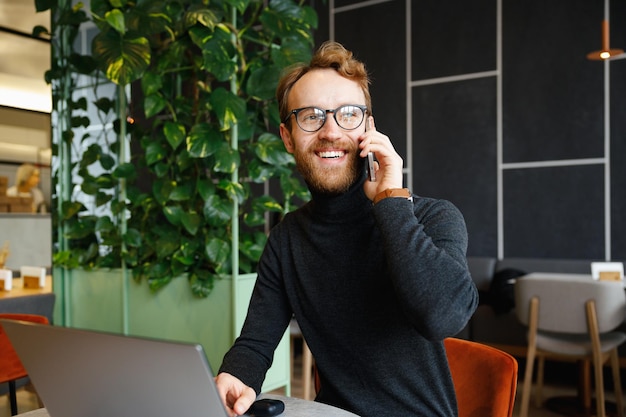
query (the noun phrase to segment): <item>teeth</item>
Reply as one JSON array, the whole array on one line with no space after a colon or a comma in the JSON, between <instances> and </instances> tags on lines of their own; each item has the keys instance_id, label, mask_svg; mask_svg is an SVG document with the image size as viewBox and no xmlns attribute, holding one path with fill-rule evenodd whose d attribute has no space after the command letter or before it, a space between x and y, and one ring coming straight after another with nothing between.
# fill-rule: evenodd
<instances>
[{"instance_id":1,"label":"teeth","mask_svg":"<svg viewBox=\"0 0 626 417\"><path fill-rule=\"evenodd\" d=\"M339 158L343 156L345 152L341 151L327 151L325 152L319 152L319 156L323 158Z\"/></svg>"}]
</instances>

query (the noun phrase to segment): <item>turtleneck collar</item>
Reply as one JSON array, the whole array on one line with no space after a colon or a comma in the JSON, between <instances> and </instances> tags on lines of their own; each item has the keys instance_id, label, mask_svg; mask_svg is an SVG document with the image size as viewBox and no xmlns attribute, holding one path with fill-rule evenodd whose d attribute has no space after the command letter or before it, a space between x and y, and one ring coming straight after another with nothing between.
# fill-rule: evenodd
<instances>
[{"instance_id":1,"label":"turtleneck collar","mask_svg":"<svg viewBox=\"0 0 626 417\"><path fill-rule=\"evenodd\" d=\"M311 191L312 199L309 205L311 211L314 215L337 220L344 221L347 219L353 219L369 213L372 207L371 201L366 197L363 187L366 180L365 172L352 184L346 192L336 195L330 195Z\"/></svg>"}]
</instances>

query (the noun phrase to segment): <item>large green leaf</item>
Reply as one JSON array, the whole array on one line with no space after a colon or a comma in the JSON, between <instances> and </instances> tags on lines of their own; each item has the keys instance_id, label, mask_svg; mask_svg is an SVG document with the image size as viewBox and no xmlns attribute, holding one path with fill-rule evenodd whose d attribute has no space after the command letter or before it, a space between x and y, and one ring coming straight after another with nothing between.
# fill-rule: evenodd
<instances>
[{"instance_id":1,"label":"large green leaf","mask_svg":"<svg viewBox=\"0 0 626 417\"><path fill-rule=\"evenodd\" d=\"M233 182L229 180L223 179L218 183L218 187L226 192L228 196L232 201L236 201L238 204L242 204L245 200L247 196L246 190L243 184L239 182Z\"/></svg>"},{"instance_id":2,"label":"large green leaf","mask_svg":"<svg viewBox=\"0 0 626 417\"><path fill-rule=\"evenodd\" d=\"M212 226L217 227L226 225L231 220L233 207L229 201L225 201L215 194L206 199L203 210L203 214L208 223Z\"/></svg>"},{"instance_id":3,"label":"large green leaf","mask_svg":"<svg viewBox=\"0 0 626 417\"><path fill-rule=\"evenodd\" d=\"M206 200L211 196L215 194L215 186L211 180L205 179L199 179L197 182L197 189L199 193L199 194L203 200Z\"/></svg>"},{"instance_id":4,"label":"large green leaf","mask_svg":"<svg viewBox=\"0 0 626 417\"><path fill-rule=\"evenodd\" d=\"M141 234L138 230L133 228L129 228L124 236L124 241L128 246L135 247L140 247L142 243L142 239Z\"/></svg>"},{"instance_id":5,"label":"large green leaf","mask_svg":"<svg viewBox=\"0 0 626 417\"><path fill-rule=\"evenodd\" d=\"M156 246L157 254L162 259L167 257L171 255L178 249L179 245L178 236L171 236L167 239L160 239L156 242Z\"/></svg>"},{"instance_id":6,"label":"large green leaf","mask_svg":"<svg viewBox=\"0 0 626 417\"><path fill-rule=\"evenodd\" d=\"M93 54L98 62L100 67L111 81L120 85L126 85L140 78L150 63L151 53L149 42L146 38L129 32L123 35L116 31L112 30L108 30L97 35L93 38L92 48Z\"/></svg>"},{"instance_id":7,"label":"large green leaf","mask_svg":"<svg viewBox=\"0 0 626 417\"><path fill-rule=\"evenodd\" d=\"M230 128L240 120L244 120L246 117L246 102L241 98L229 91L219 86L212 94L210 98L210 102L214 110L218 117L219 122L222 129L226 130Z\"/></svg>"},{"instance_id":8,"label":"large green leaf","mask_svg":"<svg viewBox=\"0 0 626 417\"><path fill-rule=\"evenodd\" d=\"M202 271L196 270L190 275L189 279L191 287L192 293L196 296L203 298L207 297L211 292L213 288L215 280L220 277L207 271Z\"/></svg>"},{"instance_id":9,"label":"large green leaf","mask_svg":"<svg viewBox=\"0 0 626 417\"><path fill-rule=\"evenodd\" d=\"M215 156L215 164L213 168L216 172L231 173L235 172L241 163L239 151L233 149L226 143L222 141L222 146L216 151Z\"/></svg>"},{"instance_id":10,"label":"large green leaf","mask_svg":"<svg viewBox=\"0 0 626 417\"><path fill-rule=\"evenodd\" d=\"M123 35L127 31L125 22L124 15L121 10L117 9L113 9L105 14L104 18L109 25L118 32ZM118 7L120 6L115 6Z\"/></svg>"},{"instance_id":11,"label":"large green leaf","mask_svg":"<svg viewBox=\"0 0 626 417\"><path fill-rule=\"evenodd\" d=\"M168 142L174 151L176 150L181 143L185 140L186 134L185 127L183 124L169 121L166 121L163 128L164 134Z\"/></svg>"},{"instance_id":12,"label":"large green leaf","mask_svg":"<svg viewBox=\"0 0 626 417\"><path fill-rule=\"evenodd\" d=\"M164 2L152 0L147 2L144 2L136 7L129 9L126 15L126 25L130 30L140 31L144 34L149 35L164 32L171 32L169 27L172 22L169 16L165 13L163 13Z\"/></svg>"},{"instance_id":13,"label":"large green leaf","mask_svg":"<svg viewBox=\"0 0 626 417\"><path fill-rule=\"evenodd\" d=\"M163 212L166 217L171 224L178 226L182 224L182 218L184 211L181 206L175 205L168 205L163 207Z\"/></svg>"},{"instance_id":14,"label":"large green leaf","mask_svg":"<svg viewBox=\"0 0 626 417\"><path fill-rule=\"evenodd\" d=\"M255 153L263 162L274 165L284 166L295 163L294 157L286 151L283 141L276 135L271 133L264 133L259 138L255 148Z\"/></svg>"},{"instance_id":15,"label":"large green leaf","mask_svg":"<svg viewBox=\"0 0 626 417\"><path fill-rule=\"evenodd\" d=\"M83 210L85 209L84 205L77 201L63 201L61 208L61 212L60 215L63 220L67 220L73 217Z\"/></svg>"},{"instance_id":16,"label":"large green leaf","mask_svg":"<svg viewBox=\"0 0 626 417\"><path fill-rule=\"evenodd\" d=\"M164 159L168 154L164 146L157 142L151 142L145 149L145 153L146 163L149 165L155 164L155 163Z\"/></svg>"},{"instance_id":17,"label":"large green leaf","mask_svg":"<svg viewBox=\"0 0 626 417\"><path fill-rule=\"evenodd\" d=\"M281 68L271 65L273 66L266 66L255 69L251 74L246 84L246 92L251 96L261 100L268 100L273 99L275 94L277 85L281 74Z\"/></svg>"},{"instance_id":18,"label":"large green leaf","mask_svg":"<svg viewBox=\"0 0 626 417\"><path fill-rule=\"evenodd\" d=\"M183 225L189 234L195 236L201 224L202 219L199 214L193 211L184 212L181 218Z\"/></svg>"},{"instance_id":19,"label":"large green leaf","mask_svg":"<svg viewBox=\"0 0 626 417\"><path fill-rule=\"evenodd\" d=\"M253 159L246 164L249 179L256 183L262 183L272 178L275 174L277 170L274 166L264 163L263 163L258 159Z\"/></svg>"},{"instance_id":20,"label":"large green leaf","mask_svg":"<svg viewBox=\"0 0 626 417\"><path fill-rule=\"evenodd\" d=\"M163 77L155 72L150 70L146 71L141 79L141 84L142 90L145 96L148 96L153 94L157 94L163 86Z\"/></svg>"},{"instance_id":21,"label":"large green leaf","mask_svg":"<svg viewBox=\"0 0 626 417\"><path fill-rule=\"evenodd\" d=\"M190 199L193 193L194 185L190 180L186 182L181 182L175 183L174 187L169 196L170 199L174 201L186 201Z\"/></svg>"},{"instance_id":22,"label":"large green leaf","mask_svg":"<svg viewBox=\"0 0 626 417\"><path fill-rule=\"evenodd\" d=\"M265 28L273 33L280 38L290 38L298 37L313 46L313 38L311 29L317 27L317 16L313 9L307 6L301 6L290 0L271 0L269 8L266 8L260 18Z\"/></svg>"},{"instance_id":23,"label":"large green leaf","mask_svg":"<svg viewBox=\"0 0 626 417\"><path fill-rule=\"evenodd\" d=\"M202 45L203 69L215 76L217 80L222 81L228 80L233 76L237 69L236 63L234 59L235 55L235 50L233 46L229 31L225 25L218 25L215 29L214 33Z\"/></svg>"},{"instance_id":24,"label":"large green leaf","mask_svg":"<svg viewBox=\"0 0 626 417\"><path fill-rule=\"evenodd\" d=\"M190 27L198 23L209 28L213 29L218 22L222 21L223 17L222 13L218 10L208 8L201 5L197 4L195 5L191 5L187 11L184 16L184 22L187 27Z\"/></svg>"},{"instance_id":25,"label":"large green leaf","mask_svg":"<svg viewBox=\"0 0 626 417\"><path fill-rule=\"evenodd\" d=\"M216 269L220 269L224 263L228 260L231 252L230 248L230 244L228 242L218 238L209 238L206 243L205 248L205 252L207 257L211 262L215 264Z\"/></svg>"},{"instance_id":26,"label":"large green leaf","mask_svg":"<svg viewBox=\"0 0 626 417\"><path fill-rule=\"evenodd\" d=\"M194 265L197 261L197 257L198 253L202 251L201 245L198 241L198 239L193 238L191 239L183 239L180 247L173 256L176 261L184 265L189 266Z\"/></svg>"},{"instance_id":27,"label":"large green leaf","mask_svg":"<svg viewBox=\"0 0 626 417\"><path fill-rule=\"evenodd\" d=\"M286 67L299 62L306 62L310 61L312 55L311 50L304 41L292 38L283 39L281 46L274 46L271 50L272 57L276 65L280 67Z\"/></svg>"},{"instance_id":28,"label":"large green leaf","mask_svg":"<svg viewBox=\"0 0 626 417\"><path fill-rule=\"evenodd\" d=\"M193 126L187 138L187 149L190 155L191 156L197 158L204 158L213 154L218 150L223 143L223 139L221 134L206 123L200 123Z\"/></svg>"},{"instance_id":29,"label":"large green leaf","mask_svg":"<svg viewBox=\"0 0 626 417\"><path fill-rule=\"evenodd\" d=\"M258 232L253 234L245 234L241 237L240 242L240 251L252 260L257 261L260 257L264 248L265 244L267 240L267 235L262 232Z\"/></svg>"},{"instance_id":30,"label":"large green leaf","mask_svg":"<svg viewBox=\"0 0 626 417\"><path fill-rule=\"evenodd\" d=\"M157 93L145 96L144 101L144 113L147 118L151 118L159 113L166 107L167 103L166 99L161 95Z\"/></svg>"},{"instance_id":31,"label":"large green leaf","mask_svg":"<svg viewBox=\"0 0 626 417\"><path fill-rule=\"evenodd\" d=\"M159 179L154 181L152 185L152 191L153 195L157 202L161 205L165 205L169 200L170 194L174 187L173 181L166 179Z\"/></svg>"},{"instance_id":32,"label":"large green leaf","mask_svg":"<svg viewBox=\"0 0 626 417\"><path fill-rule=\"evenodd\" d=\"M127 179L134 179L136 176L136 169L134 165L130 163L123 163L116 167L116 168L112 174L114 178L118 179L122 178Z\"/></svg>"}]
</instances>

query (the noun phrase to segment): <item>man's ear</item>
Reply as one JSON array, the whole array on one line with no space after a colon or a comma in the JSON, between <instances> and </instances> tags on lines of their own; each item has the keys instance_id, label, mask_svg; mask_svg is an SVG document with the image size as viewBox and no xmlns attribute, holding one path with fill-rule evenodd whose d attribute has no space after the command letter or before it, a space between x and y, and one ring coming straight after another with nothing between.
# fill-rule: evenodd
<instances>
[{"instance_id":1,"label":"man's ear","mask_svg":"<svg viewBox=\"0 0 626 417\"><path fill-rule=\"evenodd\" d=\"M290 130L286 127L284 123L280 123L280 135L282 139L287 152L292 153L294 152L294 145Z\"/></svg>"}]
</instances>

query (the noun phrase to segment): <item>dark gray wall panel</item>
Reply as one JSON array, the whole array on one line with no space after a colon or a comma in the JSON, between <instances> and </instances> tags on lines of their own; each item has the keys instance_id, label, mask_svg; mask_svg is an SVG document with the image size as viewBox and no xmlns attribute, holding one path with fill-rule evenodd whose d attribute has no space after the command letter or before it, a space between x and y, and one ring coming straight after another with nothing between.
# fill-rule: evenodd
<instances>
[{"instance_id":1,"label":"dark gray wall panel","mask_svg":"<svg viewBox=\"0 0 626 417\"><path fill-rule=\"evenodd\" d=\"M586 54L599 47L603 2L582 0L554 1L531 0L523 1L503 2L503 104L503 162L535 161L603 157L603 131L601 121L603 117L603 73L601 64L586 59Z\"/></svg>"},{"instance_id":2,"label":"dark gray wall panel","mask_svg":"<svg viewBox=\"0 0 626 417\"><path fill-rule=\"evenodd\" d=\"M626 102L623 95L626 90L626 59L612 61L610 65L612 94L611 99L611 199L612 206L611 215L612 231L611 229L612 243L611 251L613 259L626 259ZM626 47L626 44L617 46ZM626 43L626 36L623 41Z\"/></svg>"},{"instance_id":3,"label":"dark gray wall panel","mask_svg":"<svg viewBox=\"0 0 626 417\"><path fill-rule=\"evenodd\" d=\"M605 258L604 213L604 165L577 165L566 167L511 169L506 163L604 158L604 63L586 60L586 54L601 47L601 22L604 17L604 2L584 0L526 0L502 2L502 122L504 194L503 256L534 256L548 258ZM492 256L498 255L497 228L497 189L496 108L498 95L495 78L413 87L413 184L417 194L445 198L454 202L465 215L470 236L469 254ZM497 0L478 0L471 2L453 2L449 0L412 0L410 34L412 67L411 82L497 70ZM379 129L391 137L402 156L406 156L405 30L406 0L376 3L353 0L337 0L333 3L343 11L334 15L336 39L355 51L372 72L374 107ZM626 58L611 61L611 254L613 259L626 259ZM626 0L611 0L611 46L626 48ZM320 12L320 28L315 40L325 40L328 35L328 2L312 0Z\"/></svg>"},{"instance_id":4,"label":"dark gray wall panel","mask_svg":"<svg viewBox=\"0 0 626 417\"><path fill-rule=\"evenodd\" d=\"M504 170L504 256L574 259L604 258L604 165L580 165L582 166Z\"/></svg>"},{"instance_id":5,"label":"dark gray wall panel","mask_svg":"<svg viewBox=\"0 0 626 417\"><path fill-rule=\"evenodd\" d=\"M477 72L496 70L496 0L457 1L447 0L428 0L426 1L413 1L411 6L412 20L412 80L421 80Z\"/></svg>"},{"instance_id":6,"label":"dark gray wall panel","mask_svg":"<svg viewBox=\"0 0 626 417\"><path fill-rule=\"evenodd\" d=\"M449 199L464 213L470 238L469 253L475 255L494 255L497 251L496 128L495 78L485 78L452 83L413 88L413 130L414 190L418 195Z\"/></svg>"},{"instance_id":7,"label":"dark gray wall panel","mask_svg":"<svg viewBox=\"0 0 626 417\"><path fill-rule=\"evenodd\" d=\"M370 6L340 13L335 16L336 26L335 39L353 52L357 58L365 62L372 81L370 89L373 103L373 111L377 129L390 137L396 149L402 156L406 157L406 89L405 52L406 48L404 19L399 19L404 13L405 1L394 1Z\"/></svg>"}]
</instances>

